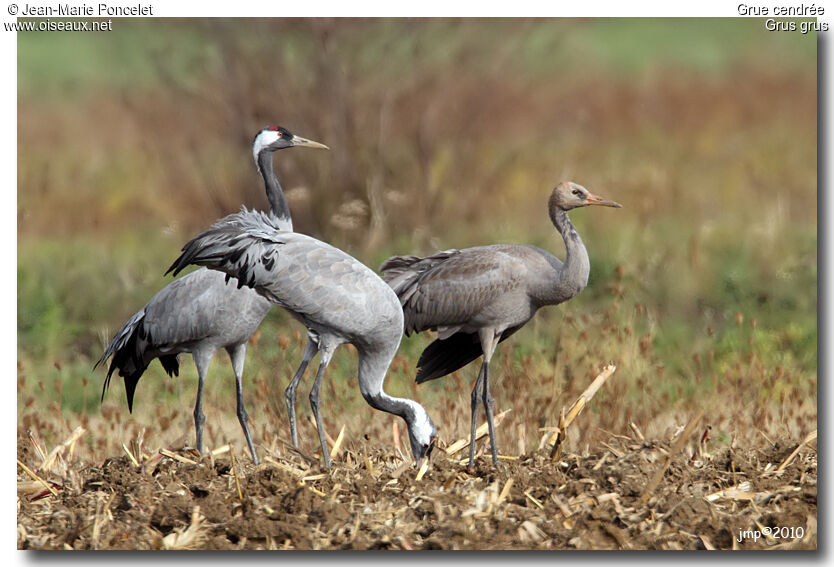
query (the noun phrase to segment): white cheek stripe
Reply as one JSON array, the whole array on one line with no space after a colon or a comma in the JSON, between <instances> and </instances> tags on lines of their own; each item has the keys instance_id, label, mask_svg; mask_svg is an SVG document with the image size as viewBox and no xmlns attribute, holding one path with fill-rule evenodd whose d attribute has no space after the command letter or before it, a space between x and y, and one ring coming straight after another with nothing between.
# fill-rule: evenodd
<instances>
[{"instance_id":1,"label":"white cheek stripe","mask_svg":"<svg viewBox=\"0 0 834 567\"><path fill-rule=\"evenodd\" d=\"M277 141L281 136L280 132L267 130L260 133L256 138L253 144L253 157L257 165L258 156L263 148Z\"/></svg>"}]
</instances>

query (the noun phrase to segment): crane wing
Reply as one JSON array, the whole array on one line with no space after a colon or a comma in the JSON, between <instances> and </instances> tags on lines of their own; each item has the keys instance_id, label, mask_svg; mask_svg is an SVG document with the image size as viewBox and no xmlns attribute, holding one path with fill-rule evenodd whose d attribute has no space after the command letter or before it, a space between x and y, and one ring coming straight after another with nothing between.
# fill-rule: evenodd
<instances>
[{"instance_id":1,"label":"crane wing","mask_svg":"<svg viewBox=\"0 0 834 567\"><path fill-rule=\"evenodd\" d=\"M198 341L209 335L212 328L212 320L218 307L222 305L221 296L238 291L231 281L227 286L222 274L203 269L195 271L168 284L146 304L144 325L148 343L154 348L163 350L167 347L179 344Z\"/></svg>"},{"instance_id":2,"label":"crane wing","mask_svg":"<svg viewBox=\"0 0 834 567\"><path fill-rule=\"evenodd\" d=\"M519 287L522 282L523 268L512 255L499 246L488 246L459 250L446 250L424 258L412 256L394 257L386 261L381 267L385 279L398 295L404 311L406 335L428 329L437 329L441 339L449 337L467 325L475 325L479 316L505 294Z\"/></svg>"},{"instance_id":3,"label":"crane wing","mask_svg":"<svg viewBox=\"0 0 834 567\"><path fill-rule=\"evenodd\" d=\"M269 215L256 211L249 211L245 208L239 213L227 216L216 223L209 229L201 233L183 246L182 253L167 270L166 274L172 272L176 275L189 264L201 265L225 272L228 278L234 277L238 279L238 287L246 286L253 287L268 280L268 274L272 269L278 253L278 246L284 243L280 229ZM283 235L293 235L287 232Z\"/></svg>"},{"instance_id":4,"label":"crane wing","mask_svg":"<svg viewBox=\"0 0 834 567\"><path fill-rule=\"evenodd\" d=\"M394 295L373 271L341 250L306 235L279 230L265 213L245 210L227 217L186 243L180 256L168 270L176 273L189 264L203 265L238 279L238 286L250 286L267 299L303 318L309 318L336 330L356 330L364 323L372 327L383 308L381 300L391 304L384 308L393 316L399 317L399 309Z\"/></svg>"},{"instance_id":5,"label":"crane wing","mask_svg":"<svg viewBox=\"0 0 834 567\"><path fill-rule=\"evenodd\" d=\"M129 406L132 410L133 394L136 384L153 358L158 357L165 371L171 376L178 375L179 365L177 353L180 346L200 341L211 334L216 324L217 312L228 307L233 309L235 305L248 303L249 297L241 298L237 296L253 294L252 290L238 290L232 281L228 285L222 273L202 269L193 272L165 286L141 309L131 317L115 335L94 367L113 357L102 390L102 399L108 387L112 375L116 369L125 379Z\"/></svg>"}]
</instances>

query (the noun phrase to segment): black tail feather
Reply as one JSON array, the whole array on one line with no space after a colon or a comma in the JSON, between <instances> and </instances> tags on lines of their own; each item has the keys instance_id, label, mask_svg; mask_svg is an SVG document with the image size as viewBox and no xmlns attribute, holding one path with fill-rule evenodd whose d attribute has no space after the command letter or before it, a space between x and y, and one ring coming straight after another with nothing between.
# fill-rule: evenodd
<instances>
[{"instance_id":1,"label":"black tail feather","mask_svg":"<svg viewBox=\"0 0 834 567\"><path fill-rule=\"evenodd\" d=\"M159 360L167 374L171 377L178 376L179 368L179 360L178 355L167 355L159 356Z\"/></svg>"},{"instance_id":2,"label":"black tail feather","mask_svg":"<svg viewBox=\"0 0 834 567\"><path fill-rule=\"evenodd\" d=\"M119 369L119 375L124 377L124 381L129 410L132 414L132 408L134 395L137 384L147 367L146 365L138 368L134 371L129 373L125 373L123 368L117 367L118 361L115 357L108 371L103 387L100 402L102 402L109 385L111 377L115 370Z\"/></svg>"},{"instance_id":3,"label":"black tail feather","mask_svg":"<svg viewBox=\"0 0 834 567\"><path fill-rule=\"evenodd\" d=\"M110 380L115 369L116 371L115 363L111 363L107 375L103 384L102 392L101 394L100 403L103 403L103 399L107 390L109 386Z\"/></svg>"},{"instance_id":4,"label":"black tail feather","mask_svg":"<svg viewBox=\"0 0 834 567\"><path fill-rule=\"evenodd\" d=\"M421 383L448 375L473 361L483 354L479 339L476 334L457 333L446 339L438 339L432 342L423 352L418 360L416 382ZM499 343L508 338L522 327L520 325L505 330L500 338Z\"/></svg>"},{"instance_id":5,"label":"black tail feather","mask_svg":"<svg viewBox=\"0 0 834 567\"><path fill-rule=\"evenodd\" d=\"M123 377L124 381L128 404L129 412L132 413L132 409L134 397L136 386L141 376L141 373Z\"/></svg>"},{"instance_id":6,"label":"black tail feather","mask_svg":"<svg viewBox=\"0 0 834 567\"><path fill-rule=\"evenodd\" d=\"M109 385L112 374L115 370L119 369L119 375L123 377L129 410L132 414L132 409L135 391L137 384L147 367L144 363L140 356L129 362L126 360L125 356L119 357L117 353L112 362L103 386L101 398L102 402ZM172 377L178 376L179 370L179 360L178 355L164 355L159 357L159 360L167 374ZM133 370L126 373L128 363Z\"/></svg>"},{"instance_id":7,"label":"black tail feather","mask_svg":"<svg viewBox=\"0 0 834 567\"><path fill-rule=\"evenodd\" d=\"M147 368L148 364L144 359L143 353L137 345L138 340L144 337L150 339L145 333L141 319L132 329L127 339L112 354L111 362L103 386L100 400L102 403L105 394L109 386L112 375L118 370L118 375L124 378L126 392L129 409L132 414L133 398L137 383ZM171 376L171 372L178 373L179 366L176 355L167 355L160 358L164 368ZM102 360L106 357L108 353L104 354Z\"/></svg>"},{"instance_id":8,"label":"black tail feather","mask_svg":"<svg viewBox=\"0 0 834 567\"><path fill-rule=\"evenodd\" d=\"M423 352L418 360L416 382L421 383L445 376L461 368L482 355L482 349L476 334L457 333L446 339L438 339L432 342Z\"/></svg>"}]
</instances>

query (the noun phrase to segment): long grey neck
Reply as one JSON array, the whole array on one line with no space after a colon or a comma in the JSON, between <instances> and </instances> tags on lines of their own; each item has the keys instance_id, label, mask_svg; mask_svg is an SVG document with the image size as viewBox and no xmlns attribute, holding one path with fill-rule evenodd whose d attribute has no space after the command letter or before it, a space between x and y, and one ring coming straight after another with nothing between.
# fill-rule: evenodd
<instances>
[{"instance_id":1,"label":"long grey neck","mask_svg":"<svg viewBox=\"0 0 834 567\"><path fill-rule=\"evenodd\" d=\"M587 286L590 269L590 263L587 251L581 238L570 220L566 211L559 208L552 208L551 213L551 220L565 242L566 252L566 259L559 274L554 291L554 300L561 302L573 297Z\"/></svg>"},{"instance_id":2,"label":"long grey neck","mask_svg":"<svg viewBox=\"0 0 834 567\"><path fill-rule=\"evenodd\" d=\"M419 412L425 413L424 409L416 402L410 399L393 397L384 392L382 387L391 358L383 356L375 356L360 352L359 359L358 379L361 393L369 405L376 409L401 417L411 426Z\"/></svg>"},{"instance_id":3,"label":"long grey neck","mask_svg":"<svg viewBox=\"0 0 834 567\"><path fill-rule=\"evenodd\" d=\"M290 210L281 186L273 170L272 152L262 150L258 156L257 163L260 172L264 180L266 193L270 206L271 215L278 221L284 230L293 230Z\"/></svg>"}]
</instances>

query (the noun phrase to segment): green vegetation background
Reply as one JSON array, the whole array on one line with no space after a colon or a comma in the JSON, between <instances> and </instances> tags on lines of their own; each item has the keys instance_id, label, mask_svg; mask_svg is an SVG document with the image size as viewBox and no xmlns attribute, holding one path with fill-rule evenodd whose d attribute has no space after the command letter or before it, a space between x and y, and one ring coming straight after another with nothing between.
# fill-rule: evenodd
<instances>
[{"instance_id":1,"label":"green vegetation background","mask_svg":"<svg viewBox=\"0 0 834 567\"><path fill-rule=\"evenodd\" d=\"M781 435L796 436L816 426L817 36L766 31L760 20L370 19L366 20L116 20L110 33L19 33L18 108L18 423L49 436L91 418L125 439L143 426L160 433L170 422L190 440L196 374L187 356L179 380L169 380L155 361L137 388L137 413L128 418L120 379L98 407L104 370L90 370L112 334L168 281L162 274L188 237L241 206L267 207L250 151L251 138L263 125L275 123L331 146L332 152L293 150L277 153L276 169L290 200L297 230L339 245L375 269L389 255L502 242L527 242L563 255L563 244L545 214L545 200L558 180L571 179L624 205L620 210L578 210L571 215L590 252L592 268L588 289L563 306L546 309L499 351L494 383L497 410L513 409L498 438L508 453L534 449L540 436L608 360L619 367L589 411L587 426L573 441L590 443L633 422L649 434L664 435L700 407L722 441L738 436L759 442ZM260 442L287 436L283 391L303 352L303 329L276 308L248 351L245 393ZM447 441L465 434L474 366L419 388L413 384L414 364L429 337L406 338L387 380L388 392L417 398L426 405ZM337 353L323 390L327 427L358 435L389 430L392 419L366 407L355 385L355 353L347 347ZM234 413L232 374L225 353L217 354L208 384L209 442L241 441ZM302 434L313 447L312 430Z\"/></svg>"}]
</instances>

